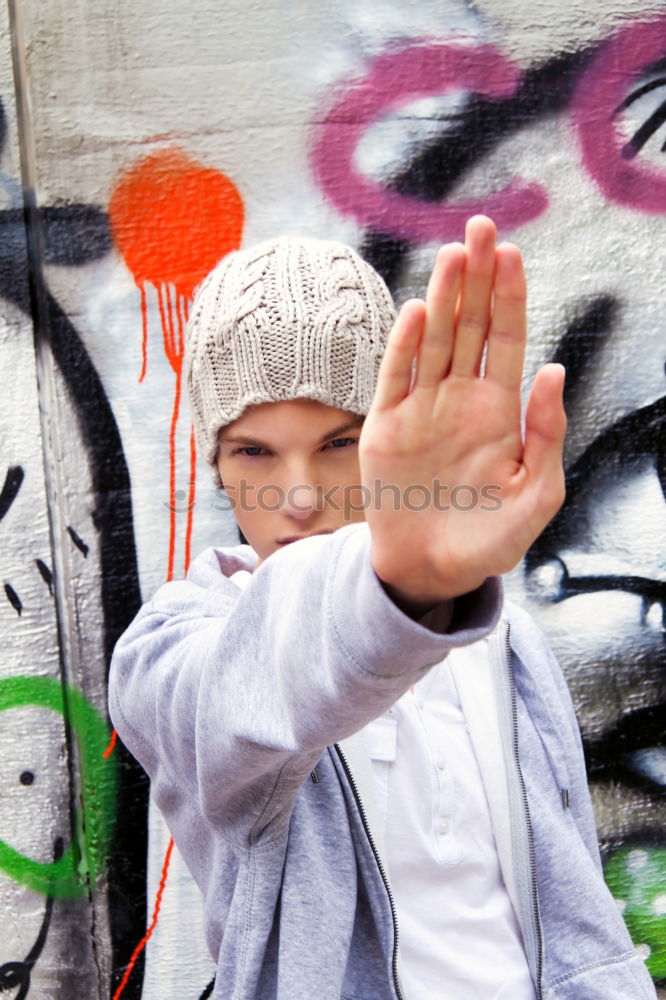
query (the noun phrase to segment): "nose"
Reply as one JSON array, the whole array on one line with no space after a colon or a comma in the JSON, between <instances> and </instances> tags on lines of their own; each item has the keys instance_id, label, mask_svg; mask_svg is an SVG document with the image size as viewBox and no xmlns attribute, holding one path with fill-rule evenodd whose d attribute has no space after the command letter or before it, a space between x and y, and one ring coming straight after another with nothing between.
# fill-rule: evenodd
<instances>
[{"instance_id":1,"label":"nose","mask_svg":"<svg viewBox=\"0 0 666 1000\"><path fill-rule=\"evenodd\" d=\"M318 508L318 488L313 484L307 484L302 481L292 484L286 491L284 504L282 508L283 513L294 520L307 520Z\"/></svg>"}]
</instances>

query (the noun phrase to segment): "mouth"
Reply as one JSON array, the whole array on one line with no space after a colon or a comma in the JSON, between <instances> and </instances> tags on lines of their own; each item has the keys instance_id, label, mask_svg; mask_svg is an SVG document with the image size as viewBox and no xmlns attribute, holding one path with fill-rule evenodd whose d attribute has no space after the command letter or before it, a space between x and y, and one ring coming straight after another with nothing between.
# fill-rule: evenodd
<instances>
[{"instance_id":1,"label":"mouth","mask_svg":"<svg viewBox=\"0 0 666 1000\"><path fill-rule=\"evenodd\" d=\"M331 534L336 529L324 529L322 530L306 534L290 536L277 539L275 543L281 546L286 545L304 538L308 538L326 534Z\"/></svg>"}]
</instances>

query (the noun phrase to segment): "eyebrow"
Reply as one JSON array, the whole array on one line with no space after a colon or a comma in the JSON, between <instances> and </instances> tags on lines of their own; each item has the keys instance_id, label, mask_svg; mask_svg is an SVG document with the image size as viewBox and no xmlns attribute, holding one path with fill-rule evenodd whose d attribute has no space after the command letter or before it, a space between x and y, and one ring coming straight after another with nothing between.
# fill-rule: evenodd
<instances>
[{"instance_id":1,"label":"eyebrow","mask_svg":"<svg viewBox=\"0 0 666 1000\"><path fill-rule=\"evenodd\" d=\"M220 444L225 443L231 443L265 448L270 450L272 446L255 437L243 436L226 436L223 431L219 440ZM357 416L353 421L348 422L325 433L316 444L323 444L328 440L338 436L349 430L354 429L362 425L365 418L362 416Z\"/></svg>"}]
</instances>

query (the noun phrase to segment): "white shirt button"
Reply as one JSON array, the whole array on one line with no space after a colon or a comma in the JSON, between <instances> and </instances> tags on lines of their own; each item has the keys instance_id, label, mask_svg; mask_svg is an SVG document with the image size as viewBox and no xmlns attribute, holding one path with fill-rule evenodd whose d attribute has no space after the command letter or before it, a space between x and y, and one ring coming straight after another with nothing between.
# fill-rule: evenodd
<instances>
[{"instance_id":1,"label":"white shirt button","mask_svg":"<svg viewBox=\"0 0 666 1000\"><path fill-rule=\"evenodd\" d=\"M438 770L442 771L446 769L446 761L443 755L438 755L435 760L436 766Z\"/></svg>"},{"instance_id":2,"label":"white shirt button","mask_svg":"<svg viewBox=\"0 0 666 1000\"><path fill-rule=\"evenodd\" d=\"M443 836L447 834L449 830L450 825L448 820L444 818L439 820L437 827L438 833Z\"/></svg>"}]
</instances>

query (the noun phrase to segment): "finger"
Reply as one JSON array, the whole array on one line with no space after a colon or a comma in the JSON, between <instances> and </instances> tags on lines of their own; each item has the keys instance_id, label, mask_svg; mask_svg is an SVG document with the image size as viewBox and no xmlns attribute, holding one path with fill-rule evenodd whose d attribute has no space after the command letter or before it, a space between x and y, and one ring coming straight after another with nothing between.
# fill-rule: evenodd
<instances>
[{"instance_id":1,"label":"finger","mask_svg":"<svg viewBox=\"0 0 666 1000\"><path fill-rule=\"evenodd\" d=\"M414 387L429 389L437 386L448 371L453 348L455 314L466 258L465 248L459 243L452 243L440 247L428 285L426 296L426 314L424 330L419 349Z\"/></svg>"},{"instance_id":2,"label":"finger","mask_svg":"<svg viewBox=\"0 0 666 1000\"><path fill-rule=\"evenodd\" d=\"M539 506L548 520L554 515L564 499L564 475L562 457L567 422L563 404L563 395L565 370L561 364L547 364L540 369L535 379L527 404L525 420L525 440L523 454L523 463L533 490L537 493Z\"/></svg>"},{"instance_id":3,"label":"finger","mask_svg":"<svg viewBox=\"0 0 666 1000\"><path fill-rule=\"evenodd\" d=\"M474 216L467 222L465 238L467 257L460 300L450 373L469 376L478 374L489 325L495 266L495 244L496 230L493 222L485 216Z\"/></svg>"},{"instance_id":4,"label":"finger","mask_svg":"<svg viewBox=\"0 0 666 1000\"><path fill-rule=\"evenodd\" d=\"M413 364L425 322L425 303L417 298L404 303L388 339L384 355L379 369L377 385L373 402L373 408L386 409L398 404L409 393L412 380Z\"/></svg>"},{"instance_id":5,"label":"finger","mask_svg":"<svg viewBox=\"0 0 666 1000\"><path fill-rule=\"evenodd\" d=\"M508 390L520 390L522 378L526 336L526 286L521 254L517 247L511 244L502 244L497 248L493 314L489 333L485 372L486 378L492 379Z\"/></svg>"}]
</instances>

